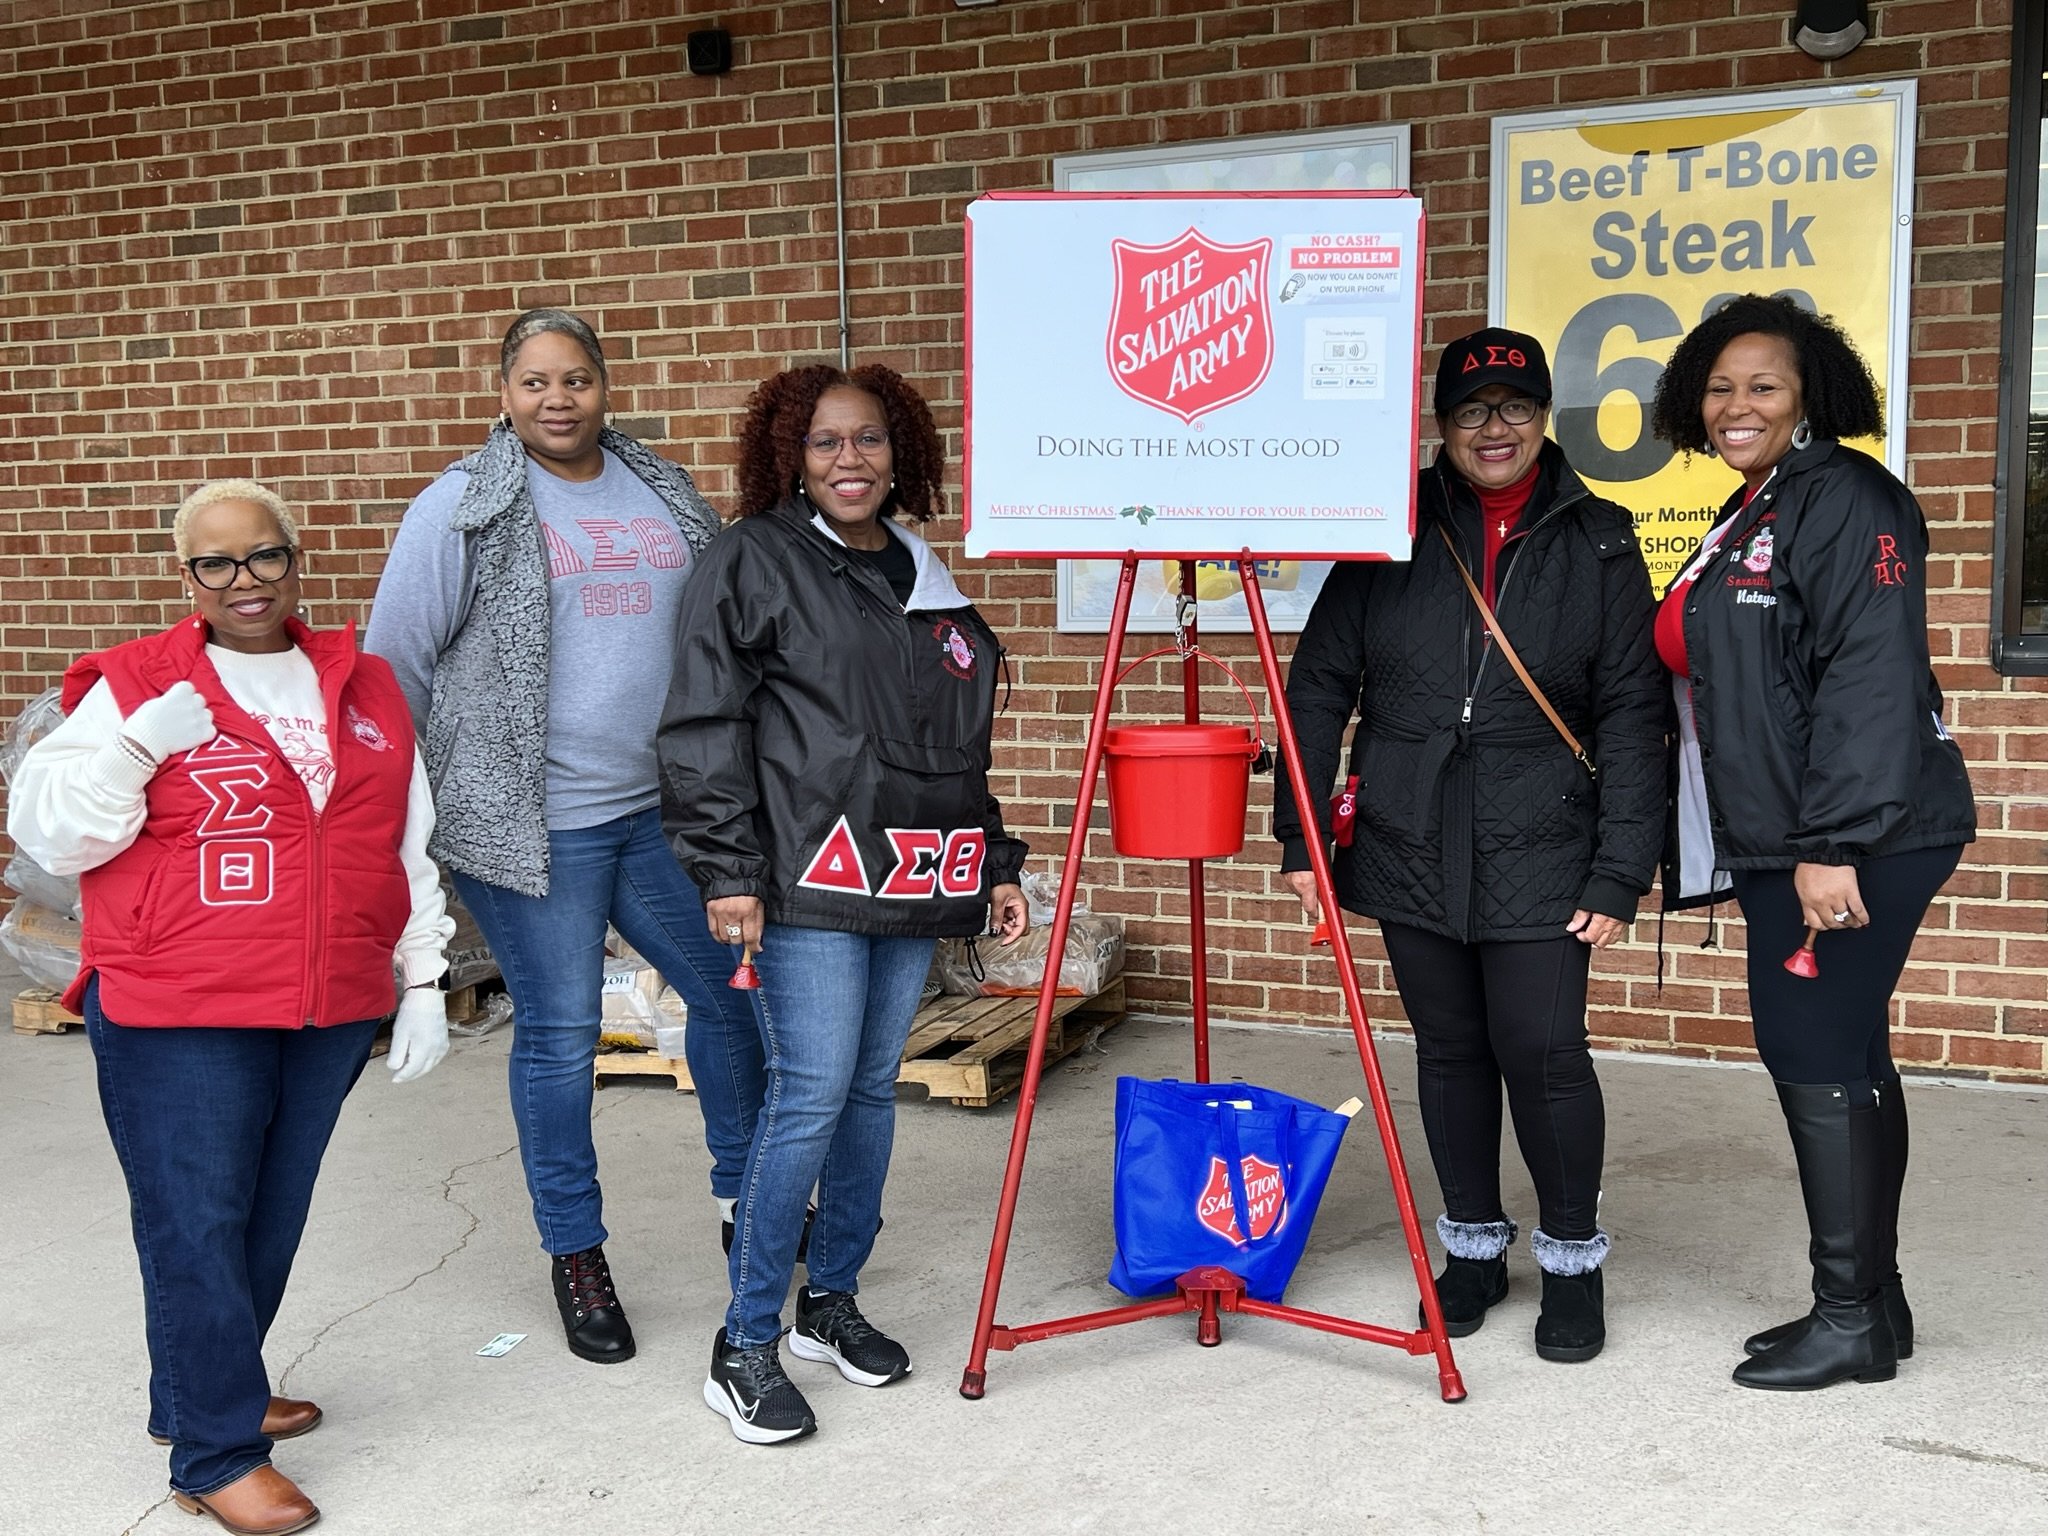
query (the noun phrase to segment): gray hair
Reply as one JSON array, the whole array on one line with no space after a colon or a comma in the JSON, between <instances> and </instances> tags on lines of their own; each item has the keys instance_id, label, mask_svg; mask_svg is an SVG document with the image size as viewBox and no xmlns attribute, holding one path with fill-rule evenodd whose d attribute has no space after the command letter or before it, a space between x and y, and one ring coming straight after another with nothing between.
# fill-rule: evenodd
<instances>
[{"instance_id":1,"label":"gray hair","mask_svg":"<svg viewBox=\"0 0 2048 1536\"><path fill-rule=\"evenodd\" d=\"M601 382L609 386L608 374L598 337L592 327L580 317L560 309L542 308L525 312L516 318L506 333L501 348L501 375L510 375L517 355L526 342L543 333L561 334L576 342L586 353L597 370Z\"/></svg>"},{"instance_id":2,"label":"gray hair","mask_svg":"<svg viewBox=\"0 0 2048 1536\"><path fill-rule=\"evenodd\" d=\"M206 507L228 501L242 501L261 507L273 516L286 545L296 552L300 546L299 533L294 519L285 502L266 487L246 479L225 479L202 484L183 501L173 516L171 528L175 555L181 562L190 558L190 525L195 515Z\"/></svg>"}]
</instances>

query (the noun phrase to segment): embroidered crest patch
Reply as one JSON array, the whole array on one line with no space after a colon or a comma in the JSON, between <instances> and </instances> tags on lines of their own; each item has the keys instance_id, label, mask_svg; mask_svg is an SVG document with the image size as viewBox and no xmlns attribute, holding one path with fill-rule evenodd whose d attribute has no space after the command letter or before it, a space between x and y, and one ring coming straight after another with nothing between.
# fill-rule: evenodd
<instances>
[{"instance_id":1,"label":"embroidered crest patch","mask_svg":"<svg viewBox=\"0 0 2048 1536\"><path fill-rule=\"evenodd\" d=\"M971 642L960 626L952 619L943 619L933 626L932 633L940 647L942 665L955 677L966 680L974 677L978 658Z\"/></svg>"}]
</instances>

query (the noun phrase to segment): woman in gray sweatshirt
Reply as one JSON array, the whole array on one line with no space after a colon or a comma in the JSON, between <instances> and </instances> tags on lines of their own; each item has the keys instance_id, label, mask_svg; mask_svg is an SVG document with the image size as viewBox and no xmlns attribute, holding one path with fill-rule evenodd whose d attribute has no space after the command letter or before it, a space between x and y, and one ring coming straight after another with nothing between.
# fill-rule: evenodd
<instances>
[{"instance_id":1,"label":"woman in gray sweatshirt","mask_svg":"<svg viewBox=\"0 0 2048 1536\"><path fill-rule=\"evenodd\" d=\"M676 988L688 1007L687 1052L713 1160L712 1190L730 1219L765 1082L761 1043L746 999L725 985L732 961L709 935L699 894L662 839L654 737L674 658L677 610L695 556L718 530L717 517L682 470L606 425L607 375L598 337L579 317L546 308L519 316L501 349L503 413L484 446L429 485L408 508L380 579L365 646L389 661L410 703L437 800L432 852L445 866L496 956L516 1008L509 1086L527 1183L570 1349L603 1364L631 1359L636 1345L609 1272L590 1110L608 921Z\"/></svg>"}]
</instances>

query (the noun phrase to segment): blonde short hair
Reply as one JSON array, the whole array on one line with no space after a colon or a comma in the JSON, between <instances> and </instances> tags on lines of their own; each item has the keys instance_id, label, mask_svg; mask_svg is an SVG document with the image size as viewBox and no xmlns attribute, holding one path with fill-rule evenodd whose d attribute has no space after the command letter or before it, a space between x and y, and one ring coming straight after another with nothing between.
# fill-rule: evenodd
<instances>
[{"instance_id":1,"label":"blonde short hair","mask_svg":"<svg viewBox=\"0 0 2048 1536\"><path fill-rule=\"evenodd\" d=\"M244 501L262 507L273 516L287 546L296 551L300 548L299 533L294 519L285 501L265 487L248 479L228 479L203 483L181 503L174 515L171 528L175 554L181 562L191 558L190 527L193 517L203 508L226 501Z\"/></svg>"}]
</instances>

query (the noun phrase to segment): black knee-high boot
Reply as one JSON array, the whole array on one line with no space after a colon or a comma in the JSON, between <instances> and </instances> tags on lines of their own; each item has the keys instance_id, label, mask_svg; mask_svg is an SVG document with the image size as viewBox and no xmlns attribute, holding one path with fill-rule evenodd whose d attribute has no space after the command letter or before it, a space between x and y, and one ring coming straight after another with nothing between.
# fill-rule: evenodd
<instances>
[{"instance_id":1,"label":"black knee-high boot","mask_svg":"<svg viewBox=\"0 0 2048 1536\"><path fill-rule=\"evenodd\" d=\"M1902 1079L1895 1077L1877 1086L1884 1164L1884 1203L1878 1273L1883 1302L1894 1336L1900 1361L1912 1356L1914 1334L1913 1317L1904 1295L1901 1275L1897 1265L1898 1220L1909 1152L1910 1137Z\"/></svg>"},{"instance_id":2,"label":"black knee-high boot","mask_svg":"<svg viewBox=\"0 0 2048 1536\"><path fill-rule=\"evenodd\" d=\"M1737 1384L1771 1390L1812 1390L1850 1378L1864 1382L1890 1381L1896 1374L1896 1344L1880 1293L1887 1178L1878 1096L1867 1086L1780 1084L1776 1085L1795 1153L1809 1222L1814 1306L1774 1347L1741 1363L1733 1373Z\"/></svg>"},{"instance_id":3,"label":"black knee-high boot","mask_svg":"<svg viewBox=\"0 0 2048 1536\"><path fill-rule=\"evenodd\" d=\"M1878 1265L1879 1286L1900 1362L1910 1358L1913 1352L1914 1324L1897 1265L1898 1217L1909 1153L1910 1135L1902 1079L1895 1076L1876 1085L1883 1156L1883 1198ZM1750 1336L1743 1344L1746 1354L1760 1355L1792 1334L1803 1320L1796 1319Z\"/></svg>"}]
</instances>

